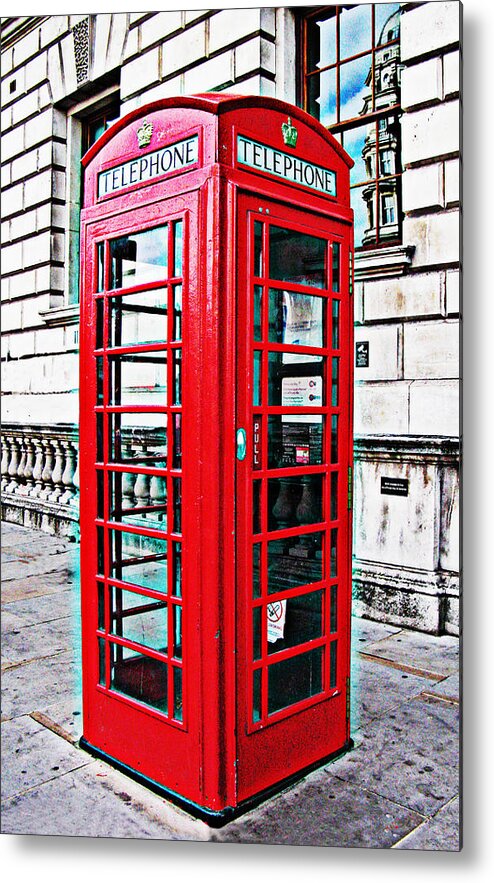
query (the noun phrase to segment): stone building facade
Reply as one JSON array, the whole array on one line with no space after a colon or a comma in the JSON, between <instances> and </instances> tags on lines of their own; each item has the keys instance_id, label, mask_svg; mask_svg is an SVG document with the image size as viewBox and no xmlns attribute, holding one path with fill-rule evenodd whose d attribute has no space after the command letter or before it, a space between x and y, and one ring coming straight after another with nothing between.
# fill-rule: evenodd
<instances>
[{"instance_id":1,"label":"stone building facade","mask_svg":"<svg viewBox=\"0 0 494 883\"><path fill-rule=\"evenodd\" d=\"M298 105L304 102L303 73L312 67L305 59L312 30L303 28L303 17L310 13L322 35L335 16L351 16L348 7L266 7L262 8L6 18L2 22L2 518L77 536L78 356L78 246L81 185L80 159L86 148L112 120L155 98L217 90L273 96ZM442 2L388 4L394 30L388 56L376 51L374 76L390 75L384 86L393 97L397 137L390 132L386 147L393 146L392 167L381 169L381 201L375 200L376 212L394 226L394 235L376 242L370 223L355 251L355 335L354 606L361 615L430 632L457 634L459 629L460 101L461 4ZM369 169L380 160L369 134L365 149ZM376 188L362 187L368 210ZM369 76L366 87L378 90Z\"/></svg>"}]
</instances>

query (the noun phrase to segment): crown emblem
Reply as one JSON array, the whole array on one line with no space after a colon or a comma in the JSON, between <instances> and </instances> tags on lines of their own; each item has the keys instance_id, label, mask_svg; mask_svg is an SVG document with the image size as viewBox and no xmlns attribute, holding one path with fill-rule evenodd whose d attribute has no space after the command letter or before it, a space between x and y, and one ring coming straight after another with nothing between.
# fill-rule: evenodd
<instances>
[{"instance_id":1,"label":"crown emblem","mask_svg":"<svg viewBox=\"0 0 494 883\"><path fill-rule=\"evenodd\" d=\"M148 146L151 140L153 129L153 125L145 120L144 120L141 125L137 132L137 138L139 147L142 148Z\"/></svg>"},{"instance_id":2,"label":"crown emblem","mask_svg":"<svg viewBox=\"0 0 494 883\"><path fill-rule=\"evenodd\" d=\"M298 134L297 129L292 125L290 116L286 123L282 123L281 129L282 129L283 138L285 145L292 147L296 146Z\"/></svg>"}]
</instances>

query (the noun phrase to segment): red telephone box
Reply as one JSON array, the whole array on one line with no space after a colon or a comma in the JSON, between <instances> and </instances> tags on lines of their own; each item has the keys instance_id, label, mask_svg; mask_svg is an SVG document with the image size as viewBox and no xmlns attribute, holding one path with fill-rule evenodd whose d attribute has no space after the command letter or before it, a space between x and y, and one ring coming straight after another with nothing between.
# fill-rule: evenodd
<instances>
[{"instance_id":1,"label":"red telephone box","mask_svg":"<svg viewBox=\"0 0 494 883\"><path fill-rule=\"evenodd\" d=\"M211 94L159 101L132 112L112 126L86 154L82 240L80 478L84 746L215 824L223 823L295 775L349 748L349 673L351 577L352 349L352 214L349 196L349 157L322 125L302 111L274 99Z\"/></svg>"}]
</instances>

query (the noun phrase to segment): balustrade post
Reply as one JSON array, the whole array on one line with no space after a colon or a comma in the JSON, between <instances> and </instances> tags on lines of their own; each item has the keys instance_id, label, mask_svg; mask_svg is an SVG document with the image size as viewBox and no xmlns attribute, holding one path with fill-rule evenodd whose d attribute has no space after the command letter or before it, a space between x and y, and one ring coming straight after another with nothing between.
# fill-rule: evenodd
<instances>
[{"instance_id":1,"label":"balustrade post","mask_svg":"<svg viewBox=\"0 0 494 883\"><path fill-rule=\"evenodd\" d=\"M27 454L26 441L23 436L19 436L18 439L20 451L20 457L19 464L17 470L17 485L16 492L21 494L25 483L24 472L26 464Z\"/></svg>"},{"instance_id":2,"label":"balustrade post","mask_svg":"<svg viewBox=\"0 0 494 883\"><path fill-rule=\"evenodd\" d=\"M10 441L9 437L5 434L2 440L2 448L1 471L1 487L2 491L6 489L9 481L9 474L8 470L10 461L11 449Z\"/></svg>"},{"instance_id":3,"label":"balustrade post","mask_svg":"<svg viewBox=\"0 0 494 883\"><path fill-rule=\"evenodd\" d=\"M41 499L47 500L54 490L52 479L54 464L54 456L51 442L47 439L42 439L42 443L44 452L44 466L41 477L43 486L39 495Z\"/></svg>"},{"instance_id":4,"label":"balustrade post","mask_svg":"<svg viewBox=\"0 0 494 883\"><path fill-rule=\"evenodd\" d=\"M31 491L31 496L36 497L40 496L43 486L42 476L44 463L44 454L42 440L39 436L34 439L35 453L35 462L33 470L34 487Z\"/></svg>"},{"instance_id":5,"label":"balustrade post","mask_svg":"<svg viewBox=\"0 0 494 883\"><path fill-rule=\"evenodd\" d=\"M17 486L17 472L20 458L19 453L20 455L18 440L15 436L11 436L11 445L10 460L8 469L8 473L10 480L5 489L7 493L13 493Z\"/></svg>"},{"instance_id":6,"label":"balustrade post","mask_svg":"<svg viewBox=\"0 0 494 883\"><path fill-rule=\"evenodd\" d=\"M54 485L54 489L47 499L54 502L58 501L63 492L63 483L62 479L64 468L64 451L60 439L53 439L53 446L55 453L55 461L52 476L52 481Z\"/></svg>"},{"instance_id":7,"label":"balustrade post","mask_svg":"<svg viewBox=\"0 0 494 883\"><path fill-rule=\"evenodd\" d=\"M35 457L34 456L34 446L33 439L29 436L25 436L24 439L26 451L25 465L23 471L24 485L19 491L22 495L29 496L34 488L33 473Z\"/></svg>"},{"instance_id":8,"label":"balustrade post","mask_svg":"<svg viewBox=\"0 0 494 883\"><path fill-rule=\"evenodd\" d=\"M62 444L64 448L65 456L65 467L62 476L62 484L65 489L58 502L64 505L69 503L75 495L76 491L74 480L76 465L76 452L72 443L70 440L63 440Z\"/></svg>"}]
</instances>

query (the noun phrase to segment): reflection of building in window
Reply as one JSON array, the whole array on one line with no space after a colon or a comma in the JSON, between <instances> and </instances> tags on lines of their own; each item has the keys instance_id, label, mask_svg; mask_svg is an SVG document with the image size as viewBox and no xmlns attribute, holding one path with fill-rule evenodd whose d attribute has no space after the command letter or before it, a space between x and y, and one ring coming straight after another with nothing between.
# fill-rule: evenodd
<instances>
[{"instance_id":1,"label":"reflection of building in window","mask_svg":"<svg viewBox=\"0 0 494 883\"><path fill-rule=\"evenodd\" d=\"M368 225L362 236L362 244L366 245L386 241L396 241L399 237L399 216L397 178L393 176L398 170L399 124L396 116L389 116L369 124L362 153L368 178L371 182L362 189L362 197L367 207ZM374 101L375 109L399 104L400 76L400 50L399 43L400 15L399 11L394 11L384 25L377 44L391 43L386 49L378 49L374 56L374 78L371 64L366 81L369 90L360 115L367 116ZM377 209L377 200L379 204L379 213Z\"/></svg>"},{"instance_id":2,"label":"reflection of building in window","mask_svg":"<svg viewBox=\"0 0 494 883\"><path fill-rule=\"evenodd\" d=\"M398 3L378 3L346 7L314 7L302 17L302 38L305 54L302 84L302 102L305 108L326 126L354 159L355 164L351 172L351 195L355 218L355 247L399 242L400 236L400 189L401 171L399 159L400 61L400 7Z\"/></svg>"}]
</instances>

